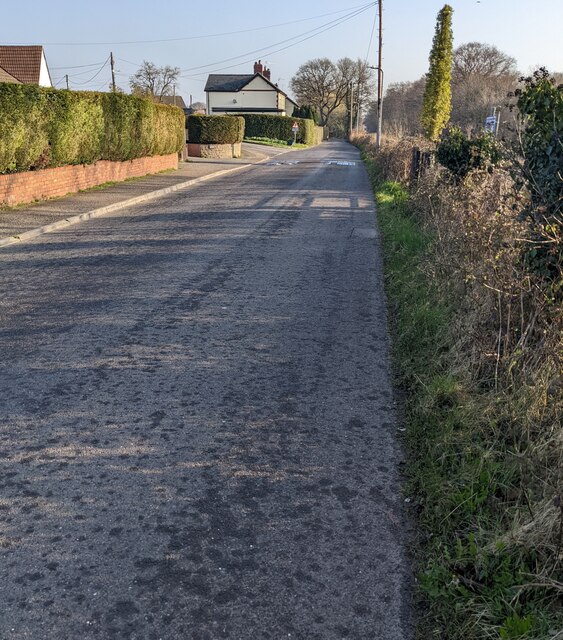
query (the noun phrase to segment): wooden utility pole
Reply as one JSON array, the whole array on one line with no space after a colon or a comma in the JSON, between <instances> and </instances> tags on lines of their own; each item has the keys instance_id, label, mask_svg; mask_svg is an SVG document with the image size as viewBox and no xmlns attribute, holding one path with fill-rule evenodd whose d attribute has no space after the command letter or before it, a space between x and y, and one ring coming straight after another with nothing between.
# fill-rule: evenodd
<instances>
[{"instance_id":1,"label":"wooden utility pole","mask_svg":"<svg viewBox=\"0 0 563 640\"><path fill-rule=\"evenodd\" d=\"M379 23L378 34L379 34L378 39L379 44L378 49L378 59L377 70L378 74L377 93L377 129L376 146L379 150L381 145L382 113L382 78L383 74L382 67L382 20L383 0L378 0L378 19Z\"/></svg>"},{"instance_id":2,"label":"wooden utility pole","mask_svg":"<svg viewBox=\"0 0 563 640\"><path fill-rule=\"evenodd\" d=\"M113 52L110 52L110 63L111 67L112 83L112 92L115 93L116 91L115 73L114 64L114 59Z\"/></svg>"},{"instance_id":3,"label":"wooden utility pole","mask_svg":"<svg viewBox=\"0 0 563 640\"><path fill-rule=\"evenodd\" d=\"M354 86L352 82L351 82L349 87L350 91L349 96L350 120L349 125L349 138L351 138L353 134L353 94Z\"/></svg>"},{"instance_id":4,"label":"wooden utility pole","mask_svg":"<svg viewBox=\"0 0 563 640\"><path fill-rule=\"evenodd\" d=\"M359 134L360 122L360 110L362 102L361 101L361 94L360 96L361 84L359 80L358 83L357 90L356 113L356 133Z\"/></svg>"},{"instance_id":5,"label":"wooden utility pole","mask_svg":"<svg viewBox=\"0 0 563 640\"><path fill-rule=\"evenodd\" d=\"M65 75L66 83L66 89L69 90L69 78L68 74Z\"/></svg>"}]
</instances>

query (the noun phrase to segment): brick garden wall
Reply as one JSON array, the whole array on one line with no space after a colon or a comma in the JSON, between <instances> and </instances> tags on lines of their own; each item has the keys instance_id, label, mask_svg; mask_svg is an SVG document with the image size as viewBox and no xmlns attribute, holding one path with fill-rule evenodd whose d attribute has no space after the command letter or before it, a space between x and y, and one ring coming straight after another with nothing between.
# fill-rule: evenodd
<instances>
[{"instance_id":1,"label":"brick garden wall","mask_svg":"<svg viewBox=\"0 0 563 640\"><path fill-rule=\"evenodd\" d=\"M174 153L169 155L140 158L125 162L109 161L100 161L91 165L73 165L19 173L0 175L0 205L6 205L13 206L49 198L62 196L105 183L122 181L129 178L138 177L168 169L178 169L178 155Z\"/></svg>"}]
</instances>

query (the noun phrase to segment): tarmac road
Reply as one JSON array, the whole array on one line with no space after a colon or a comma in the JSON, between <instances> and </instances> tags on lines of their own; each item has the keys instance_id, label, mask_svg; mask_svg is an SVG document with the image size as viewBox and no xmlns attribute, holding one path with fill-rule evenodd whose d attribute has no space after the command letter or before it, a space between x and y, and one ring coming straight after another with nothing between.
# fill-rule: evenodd
<instances>
[{"instance_id":1,"label":"tarmac road","mask_svg":"<svg viewBox=\"0 0 563 640\"><path fill-rule=\"evenodd\" d=\"M406 527L401 506L397 429L389 369L385 308L373 198L358 152L346 143L328 142L130 209L3 249L0 255L0 639L50 640L333 639L410 640L410 574L405 552Z\"/></svg>"}]
</instances>

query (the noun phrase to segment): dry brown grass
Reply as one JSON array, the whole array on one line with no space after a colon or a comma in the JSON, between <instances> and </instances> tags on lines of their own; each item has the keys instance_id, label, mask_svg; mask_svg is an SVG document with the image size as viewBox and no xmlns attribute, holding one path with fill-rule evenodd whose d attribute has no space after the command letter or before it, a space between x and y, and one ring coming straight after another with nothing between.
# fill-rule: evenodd
<instances>
[{"instance_id":1,"label":"dry brown grass","mask_svg":"<svg viewBox=\"0 0 563 640\"><path fill-rule=\"evenodd\" d=\"M550 610L561 604L563 575L563 322L562 298L554 297L540 277L529 270L523 257L530 235L528 224L519 217L524 203L517 194L508 165L497 167L493 173L474 173L457 185L440 166L431 168L414 184L409 184L412 147L428 145L419 139L387 139L379 153L364 140L360 143L368 157L374 161L381 180L394 180L410 187L409 210L421 228L433 238L431 249L420 264L426 279L450 309L448 373L462 382L463 388L471 390L479 415L469 432L469 441L480 443L483 459L490 458L504 469L503 481L482 507L488 514L479 523L482 545L482 554L510 554L517 575L519 557L527 580L511 588L515 598L530 601L530 592ZM482 603L467 613L473 620L469 637L499 637L493 614ZM468 536L468 531L451 532L450 536Z\"/></svg>"}]
</instances>

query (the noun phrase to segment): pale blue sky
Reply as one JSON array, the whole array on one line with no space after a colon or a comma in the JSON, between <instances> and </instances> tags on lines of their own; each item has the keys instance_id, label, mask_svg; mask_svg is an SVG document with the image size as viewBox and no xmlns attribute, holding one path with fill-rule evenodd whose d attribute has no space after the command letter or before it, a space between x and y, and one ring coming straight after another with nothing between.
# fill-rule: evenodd
<instances>
[{"instance_id":1,"label":"pale blue sky","mask_svg":"<svg viewBox=\"0 0 563 640\"><path fill-rule=\"evenodd\" d=\"M185 99L204 100L203 86L208 73L251 73L253 59L262 58L272 70L272 80L286 90L299 65L312 58L327 57L335 60L341 57L365 58L376 17L376 4L355 16L347 17L369 4L369 0L327 0L323 2L234 0L164 0L158 5L152 0L98 0L89 3L64 0L30 0L11 3L9 12L4 12L0 29L0 43L44 44L52 76L58 87L64 85L64 73L69 73L71 89L106 89L110 81L109 65L101 67L112 49L116 58L118 84L128 89L128 78L143 60L180 67L184 71L177 90ZM472 40L492 44L517 59L520 70L525 73L542 64L553 71L563 71L563 1L557 0L453 0L455 46ZM445 0L383 0L385 84L419 78L426 70L437 14ZM371 64L376 64L377 37L374 33L369 56ZM163 42L125 43L131 41L166 40L179 39ZM100 43L83 45L74 43Z\"/></svg>"}]
</instances>

